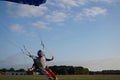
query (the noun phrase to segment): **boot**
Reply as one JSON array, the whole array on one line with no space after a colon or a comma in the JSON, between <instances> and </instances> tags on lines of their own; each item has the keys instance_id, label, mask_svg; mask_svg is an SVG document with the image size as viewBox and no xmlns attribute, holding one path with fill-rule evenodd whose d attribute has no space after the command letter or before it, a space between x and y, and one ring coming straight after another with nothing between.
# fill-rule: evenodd
<instances>
[{"instance_id":1,"label":"boot","mask_svg":"<svg viewBox=\"0 0 120 80\"><path fill-rule=\"evenodd\" d=\"M52 79L54 80L58 80L57 76L56 78Z\"/></svg>"}]
</instances>

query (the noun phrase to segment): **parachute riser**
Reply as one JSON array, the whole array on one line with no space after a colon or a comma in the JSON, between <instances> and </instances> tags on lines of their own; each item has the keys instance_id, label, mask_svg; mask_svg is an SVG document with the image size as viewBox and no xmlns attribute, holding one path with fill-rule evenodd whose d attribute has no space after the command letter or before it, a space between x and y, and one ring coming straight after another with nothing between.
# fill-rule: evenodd
<instances>
[{"instance_id":1,"label":"parachute riser","mask_svg":"<svg viewBox=\"0 0 120 80\"><path fill-rule=\"evenodd\" d=\"M21 49L22 53L28 56L32 55L31 54L26 48L24 44L23 47L23 49Z\"/></svg>"}]
</instances>

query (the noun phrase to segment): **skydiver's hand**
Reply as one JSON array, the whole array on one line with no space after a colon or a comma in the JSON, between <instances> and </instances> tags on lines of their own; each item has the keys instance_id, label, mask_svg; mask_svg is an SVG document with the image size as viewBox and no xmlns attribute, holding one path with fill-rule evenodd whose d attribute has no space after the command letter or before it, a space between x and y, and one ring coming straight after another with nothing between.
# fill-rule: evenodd
<instances>
[{"instance_id":1,"label":"skydiver's hand","mask_svg":"<svg viewBox=\"0 0 120 80\"><path fill-rule=\"evenodd\" d=\"M32 71L33 71L33 68L30 68L27 70Z\"/></svg>"},{"instance_id":2,"label":"skydiver's hand","mask_svg":"<svg viewBox=\"0 0 120 80\"><path fill-rule=\"evenodd\" d=\"M54 60L54 56L52 56L51 60Z\"/></svg>"}]
</instances>

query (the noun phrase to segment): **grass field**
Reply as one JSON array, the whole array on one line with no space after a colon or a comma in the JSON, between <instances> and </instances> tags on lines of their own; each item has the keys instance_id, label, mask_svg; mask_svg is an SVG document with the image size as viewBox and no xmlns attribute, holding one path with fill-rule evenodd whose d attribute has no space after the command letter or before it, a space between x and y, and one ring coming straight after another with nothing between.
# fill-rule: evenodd
<instances>
[{"instance_id":1,"label":"grass field","mask_svg":"<svg viewBox=\"0 0 120 80\"><path fill-rule=\"evenodd\" d=\"M59 80L120 80L120 75L60 75L58 76ZM0 76L0 80L46 80L48 79L44 76Z\"/></svg>"}]
</instances>

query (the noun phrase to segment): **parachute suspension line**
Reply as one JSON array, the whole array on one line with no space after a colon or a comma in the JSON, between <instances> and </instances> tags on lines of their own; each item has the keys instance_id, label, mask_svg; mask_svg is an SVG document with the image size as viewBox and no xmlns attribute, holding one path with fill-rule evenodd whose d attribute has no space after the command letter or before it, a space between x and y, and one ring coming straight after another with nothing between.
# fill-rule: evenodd
<instances>
[{"instance_id":1,"label":"parachute suspension line","mask_svg":"<svg viewBox=\"0 0 120 80\"><path fill-rule=\"evenodd\" d=\"M10 40L11 39L6 38L5 40L9 42L8 43L14 46L14 47L19 49L19 51L20 49L22 53L27 55L28 57L30 54L30 52L26 49L25 45L23 45L23 49L19 46L18 46L17 42L18 44L18 42ZM2 23L2 27L1 31L7 34L10 34L7 32L10 32L6 26L8 25Z\"/></svg>"},{"instance_id":2,"label":"parachute suspension line","mask_svg":"<svg viewBox=\"0 0 120 80\"><path fill-rule=\"evenodd\" d=\"M22 51L23 54L26 54L24 50L19 46L18 47L18 42L12 40L6 37L8 36L5 36L5 38L5 39L8 43L16 48L17 48ZM9 26L3 23L1 23L2 25L1 31L7 34L9 34L9 32L10 32L6 26ZM25 56L23 56L25 63L27 62ZM28 69L28 66L24 67ZM21 53L21 52L20 51L20 53Z\"/></svg>"},{"instance_id":3,"label":"parachute suspension line","mask_svg":"<svg viewBox=\"0 0 120 80\"><path fill-rule=\"evenodd\" d=\"M37 35L40 40L40 47L44 52L45 50L45 46L42 38L41 33L39 34L38 32L38 35Z\"/></svg>"},{"instance_id":4,"label":"parachute suspension line","mask_svg":"<svg viewBox=\"0 0 120 80\"><path fill-rule=\"evenodd\" d=\"M26 55L29 56L25 51L24 49L21 49L21 52Z\"/></svg>"},{"instance_id":5,"label":"parachute suspension line","mask_svg":"<svg viewBox=\"0 0 120 80\"><path fill-rule=\"evenodd\" d=\"M17 48L22 51L22 49L19 45L18 47L18 44L10 40L8 40L10 44L11 44Z\"/></svg>"},{"instance_id":6,"label":"parachute suspension line","mask_svg":"<svg viewBox=\"0 0 120 80\"><path fill-rule=\"evenodd\" d=\"M16 41L13 41L7 38L5 40L10 44L14 46L16 48L17 48L22 51L23 54L26 54L24 50L19 46L18 45ZM10 32L9 31L5 26L3 23L4 27L1 27L5 30L2 30L6 33ZM25 56L23 56L25 63L27 62L25 58ZM25 67L28 68L28 67L29 66Z\"/></svg>"},{"instance_id":7,"label":"parachute suspension line","mask_svg":"<svg viewBox=\"0 0 120 80\"><path fill-rule=\"evenodd\" d=\"M45 52L47 52L47 54L49 54L50 56L54 56L53 55L50 51L50 49L49 51L47 47L46 49L46 47L42 40L41 41L42 50Z\"/></svg>"},{"instance_id":8,"label":"parachute suspension line","mask_svg":"<svg viewBox=\"0 0 120 80\"><path fill-rule=\"evenodd\" d=\"M40 41L40 48L44 53L45 51L45 47L41 34L42 33L37 30L39 29L35 29L36 35L36 37L38 37ZM35 17L36 16L32 15L33 18L35 18ZM33 9L36 9L34 8L36 7L32 6ZM45 1L47 0L43 0ZM38 19L36 19L36 20L37 20Z\"/></svg>"},{"instance_id":9,"label":"parachute suspension line","mask_svg":"<svg viewBox=\"0 0 120 80\"><path fill-rule=\"evenodd\" d=\"M39 31L35 29L36 34L37 32L37 37L39 38L40 42L40 49L44 52L46 53L47 51L47 54L51 55L49 56L53 56L53 55L46 47L42 38L42 35L40 31L39 33ZM35 18L35 17L36 16L32 15L33 18ZM32 8L35 8L33 5ZM37 20L38 19L36 19L36 20Z\"/></svg>"},{"instance_id":10,"label":"parachute suspension line","mask_svg":"<svg viewBox=\"0 0 120 80\"><path fill-rule=\"evenodd\" d=\"M47 49L42 38L41 34L38 34L38 36L40 40L40 47L43 51L44 52L50 56L54 56L53 55L48 49L48 47Z\"/></svg>"},{"instance_id":11,"label":"parachute suspension line","mask_svg":"<svg viewBox=\"0 0 120 80\"><path fill-rule=\"evenodd\" d=\"M2 24L1 28L3 29L1 29L4 33L9 34L10 32L8 26L7 28L8 25L3 22L1 22L1 26ZM11 44L16 47L20 49L20 47L18 46L16 41L13 41L7 38L7 36L5 36L5 40L6 40Z\"/></svg>"},{"instance_id":12,"label":"parachute suspension line","mask_svg":"<svg viewBox=\"0 0 120 80\"><path fill-rule=\"evenodd\" d=\"M41 44L43 51L45 50L45 46L42 40L41 39Z\"/></svg>"},{"instance_id":13,"label":"parachute suspension line","mask_svg":"<svg viewBox=\"0 0 120 80\"><path fill-rule=\"evenodd\" d=\"M42 37L42 33L36 29L35 30L36 34L37 32L37 37L39 38L40 42L40 47L42 51L46 53L46 51L48 55L49 54L51 56L53 56L52 53L50 53L48 49L46 47L44 43L44 41ZM36 16L32 15L33 18ZM33 5L32 8L35 8ZM45 1L46 1L47 0L45 0ZM36 18L36 20L37 20L37 19Z\"/></svg>"},{"instance_id":14,"label":"parachute suspension line","mask_svg":"<svg viewBox=\"0 0 120 80\"><path fill-rule=\"evenodd\" d=\"M7 36L5 36L5 40L9 42L10 44L19 49L21 49L20 46L19 47L16 41L13 41L7 38ZM2 29L1 29L4 33L9 34L9 32L10 32L6 26L9 26L7 25L2 23L1 26L2 24Z\"/></svg>"},{"instance_id":15,"label":"parachute suspension line","mask_svg":"<svg viewBox=\"0 0 120 80\"><path fill-rule=\"evenodd\" d=\"M27 49L24 44L22 49L21 47L21 52L25 55L30 56L31 54ZM27 64L27 61L24 55L25 64L26 62ZM26 65L26 69L28 70L29 68L30 67Z\"/></svg>"},{"instance_id":16,"label":"parachute suspension line","mask_svg":"<svg viewBox=\"0 0 120 80\"><path fill-rule=\"evenodd\" d=\"M27 50L28 49L24 46L26 45L23 45L23 50L21 47L21 52L26 55L29 56L31 55L31 52Z\"/></svg>"},{"instance_id":17,"label":"parachute suspension line","mask_svg":"<svg viewBox=\"0 0 120 80\"><path fill-rule=\"evenodd\" d=\"M43 51L44 52L50 56L51 57L53 57L53 55L50 51L50 49L49 51L47 47L46 49L46 47L42 40L41 39L41 44ZM54 64L55 63L51 64L54 65Z\"/></svg>"},{"instance_id":18,"label":"parachute suspension line","mask_svg":"<svg viewBox=\"0 0 120 80\"><path fill-rule=\"evenodd\" d=\"M32 54L26 49L25 45L23 45L24 51L27 53L24 53L28 56Z\"/></svg>"}]
</instances>

